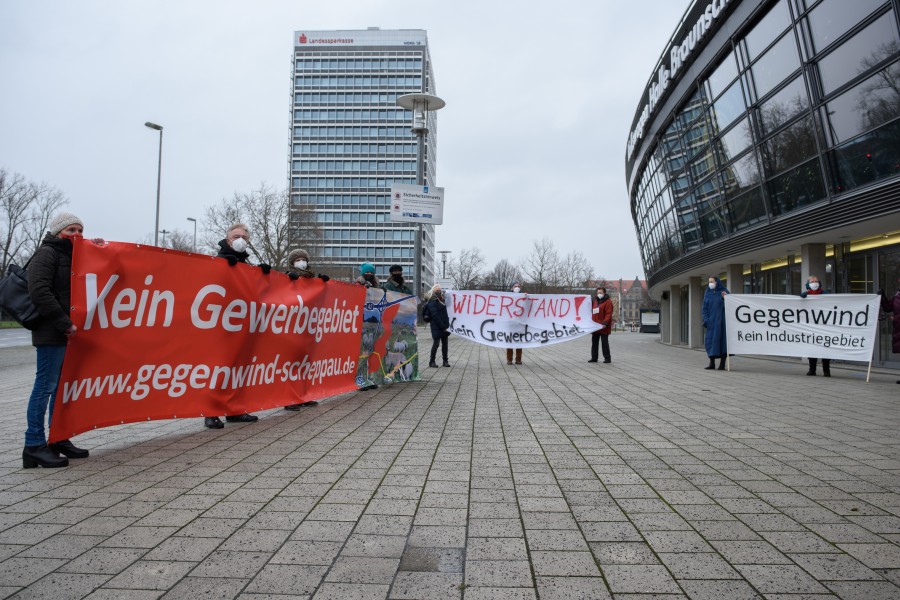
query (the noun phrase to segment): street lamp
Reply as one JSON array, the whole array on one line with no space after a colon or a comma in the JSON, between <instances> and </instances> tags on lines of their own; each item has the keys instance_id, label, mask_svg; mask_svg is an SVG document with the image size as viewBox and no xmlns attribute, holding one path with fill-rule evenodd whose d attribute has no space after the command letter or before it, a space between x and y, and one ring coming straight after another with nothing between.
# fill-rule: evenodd
<instances>
[{"instance_id":1,"label":"street lamp","mask_svg":"<svg viewBox=\"0 0 900 600\"><path fill-rule=\"evenodd\" d=\"M161 230L157 233L161 233L163 236L162 244L164 248L165 246L165 236L170 233L172 232L164 229L162 230Z\"/></svg>"},{"instance_id":2,"label":"street lamp","mask_svg":"<svg viewBox=\"0 0 900 600\"><path fill-rule=\"evenodd\" d=\"M417 137L417 185L424 186L424 161L425 139L427 132L427 112L439 110L445 106L445 101L436 96L423 93L413 93L399 96L396 101L397 106L413 111L413 119L411 130ZM417 296L422 297L422 248L423 228L422 223L418 223L415 242L415 260L414 264L415 276L415 284L418 289Z\"/></svg>"},{"instance_id":3,"label":"street lamp","mask_svg":"<svg viewBox=\"0 0 900 600\"><path fill-rule=\"evenodd\" d=\"M159 131L159 148L158 171L156 205L156 214L154 232L154 245L158 246L159 221L160 199L161 168L162 144L163 126L150 122L145 122L146 127Z\"/></svg>"},{"instance_id":4,"label":"street lamp","mask_svg":"<svg viewBox=\"0 0 900 600\"><path fill-rule=\"evenodd\" d=\"M453 251L448 251L444 250L446 251L438 251L438 253L442 255L442 278L446 278L446 268L447 254L453 253L451 252Z\"/></svg>"},{"instance_id":5,"label":"street lamp","mask_svg":"<svg viewBox=\"0 0 900 600\"><path fill-rule=\"evenodd\" d=\"M189 217L186 219L194 224L193 239L192 250L195 254L196 252L196 246L197 224L197 220L194 218Z\"/></svg>"}]
</instances>

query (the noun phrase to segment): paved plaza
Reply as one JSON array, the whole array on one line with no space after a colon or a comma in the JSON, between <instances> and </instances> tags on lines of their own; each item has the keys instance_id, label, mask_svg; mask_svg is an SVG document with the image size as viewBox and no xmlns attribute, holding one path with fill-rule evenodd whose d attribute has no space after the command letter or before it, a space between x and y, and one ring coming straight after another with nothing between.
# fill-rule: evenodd
<instances>
[{"instance_id":1,"label":"paved plaza","mask_svg":"<svg viewBox=\"0 0 900 600\"><path fill-rule=\"evenodd\" d=\"M588 364L589 338L524 352L524 366L506 366L504 352L450 338L452 368L423 369L423 381L346 394L300 412L264 411L256 424L229 423L221 430L204 429L200 418L126 425L80 435L75 442L91 450L91 457L63 469L22 469L21 452L34 360L32 347L0 348L3 418L0 458L0 597L66 599L236 598L245 599L609 599L896 599L900 597L900 393L897 373L876 373L867 385L863 372L834 367L832 379L807 377L801 361L736 358L732 372L705 371L705 353L661 345L653 335L618 333L611 337L613 364ZM423 330L419 342L427 352L431 340Z\"/></svg>"}]
</instances>

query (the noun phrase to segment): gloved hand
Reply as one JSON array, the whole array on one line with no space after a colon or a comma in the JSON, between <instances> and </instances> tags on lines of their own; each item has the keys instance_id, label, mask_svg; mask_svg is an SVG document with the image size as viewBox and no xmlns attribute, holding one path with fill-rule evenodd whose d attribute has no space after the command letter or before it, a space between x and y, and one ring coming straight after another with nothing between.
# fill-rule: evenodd
<instances>
[{"instance_id":1,"label":"gloved hand","mask_svg":"<svg viewBox=\"0 0 900 600\"><path fill-rule=\"evenodd\" d=\"M297 273L292 271L288 273L289 278L293 281L295 281L299 279L300 277L301 276Z\"/></svg>"},{"instance_id":2,"label":"gloved hand","mask_svg":"<svg viewBox=\"0 0 900 600\"><path fill-rule=\"evenodd\" d=\"M327 275L323 274L319 274L318 277L324 282L328 282L330 279L331 278Z\"/></svg>"},{"instance_id":3,"label":"gloved hand","mask_svg":"<svg viewBox=\"0 0 900 600\"><path fill-rule=\"evenodd\" d=\"M885 296L885 292L883 288L881 288L875 293L881 296Z\"/></svg>"},{"instance_id":4,"label":"gloved hand","mask_svg":"<svg viewBox=\"0 0 900 600\"><path fill-rule=\"evenodd\" d=\"M230 266L235 266L238 262L238 261L237 257L230 255L226 255L225 257L227 261Z\"/></svg>"},{"instance_id":5,"label":"gloved hand","mask_svg":"<svg viewBox=\"0 0 900 600\"><path fill-rule=\"evenodd\" d=\"M271 266L267 264L263 263L260 263L259 266L263 273L264 274L268 275L269 274L271 270Z\"/></svg>"}]
</instances>

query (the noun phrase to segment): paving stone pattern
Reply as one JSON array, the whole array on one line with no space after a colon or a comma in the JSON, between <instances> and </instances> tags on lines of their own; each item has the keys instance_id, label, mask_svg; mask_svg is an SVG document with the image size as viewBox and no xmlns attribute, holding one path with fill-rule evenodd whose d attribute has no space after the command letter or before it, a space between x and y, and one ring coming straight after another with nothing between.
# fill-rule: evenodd
<instances>
[{"instance_id":1,"label":"paving stone pattern","mask_svg":"<svg viewBox=\"0 0 900 600\"><path fill-rule=\"evenodd\" d=\"M267 411L253 424L228 423L222 430L204 430L201 418L135 424L95 431L76 438L93 454L65 469L21 469L25 406L33 378L33 348L0 348L3 418L0 451L0 597L67 599L235 598L246 599L650 599L900 599L900 392L895 373L876 373L868 385L859 371L834 366L832 379L806 377L801 361L736 358L732 372L706 371L704 353L665 346L646 334L615 334L612 338L613 364L588 364L589 339L524 352L524 366L506 366L505 352L450 338L452 368L425 369L422 381L343 395L301 412ZM432 342L424 330L419 343L427 350Z\"/></svg>"}]
</instances>

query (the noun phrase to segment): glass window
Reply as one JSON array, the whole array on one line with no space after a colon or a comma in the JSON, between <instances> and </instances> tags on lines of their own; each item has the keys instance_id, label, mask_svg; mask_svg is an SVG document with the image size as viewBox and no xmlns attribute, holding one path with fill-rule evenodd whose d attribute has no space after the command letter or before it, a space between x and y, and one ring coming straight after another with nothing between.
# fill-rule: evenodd
<instances>
[{"instance_id":1,"label":"glass window","mask_svg":"<svg viewBox=\"0 0 900 600\"><path fill-rule=\"evenodd\" d=\"M806 205L811 204L825 197L825 189L817 157L806 163L769 181L767 185L773 213L779 215L789 212Z\"/></svg>"},{"instance_id":2,"label":"glass window","mask_svg":"<svg viewBox=\"0 0 900 600\"><path fill-rule=\"evenodd\" d=\"M876 7L884 4L884 0L854 0L850 3L845 0L822 0L808 15L808 19L813 42L816 52L821 51L860 21L862 17L866 16L872 13Z\"/></svg>"},{"instance_id":3,"label":"glass window","mask_svg":"<svg viewBox=\"0 0 900 600\"><path fill-rule=\"evenodd\" d=\"M751 67L757 99L763 97L768 93L788 76L799 68L800 63L795 41L793 34L789 33L783 37L761 58Z\"/></svg>"},{"instance_id":4,"label":"glass window","mask_svg":"<svg viewBox=\"0 0 900 600\"><path fill-rule=\"evenodd\" d=\"M823 117L828 124L832 144L839 144L854 137L859 134L889 121L900 115L900 61L893 64L829 102L825 105Z\"/></svg>"},{"instance_id":5,"label":"glass window","mask_svg":"<svg viewBox=\"0 0 900 600\"><path fill-rule=\"evenodd\" d=\"M738 72L733 51L731 51L709 77L708 82L711 99L716 97L738 76Z\"/></svg>"},{"instance_id":6,"label":"glass window","mask_svg":"<svg viewBox=\"0 0 900 600\"><path fill-rule=\"evenodd\" d=\"M719 138L719 147L723 162L727 162L747 148L752 142L752 137L749 123L749 119L745 117Z\"/></svg>"},{"instance_id":7,"label":"glass window","mask_svg":"<svg viewBox=\"0 0 900 600\"><path fill-rule=\"evenodd\" d=\"M757 223L766 220L767 214L767 210L762 195L762 191L760 187L755 187L746 193L728 202L728 213L731 225L733 230L738 231Z\"/></svg>"},{"instance_id":8,"label":"glass window","mask_svg":"<svg viewBox=\"0 0 900 600\"><path fill-rule=\"evenodd\" d=\"M688 160L696 154L701 148L707 144L710 138L709 132L709 128L705 120L700 120L684 134L683 138L684 154L684 158Z\"/></svg>"},{"instance_id":9,"label":"glass window","mask_svg":"<svg viewBox=\"0 0 900 600\"><path fill-rule=\"evenodd\" d=\"M760 130L764 137L782 126L796 116L808 110L808 97L802 77L798 77L761 105L757 111Z\"/></svg>"},{"instance_id":10,"label":"glass window","mask_svg":"<svg viewBox=\"0 0 900 600\"><path fill-rule=\"evenodd\" d=\"M893 10L884 15L820 60L818 66L823 89L826 95L857 75L866 71L876 64L896 54L900 46Z\"/></svg>"},{"instance_id":11,"label":"glass window","mask_svg":"<svg viewBox=\"0 0 900 600\"><path fill-rule=\"evenodd\" d=\"M779 36L791 23L786 0L782 0L771 9L753 28L745 37L747 48L751 61L761 54L769 44Z\"/></svg>"},{"instance_id":12,"label":"glass window","mask_svg":"<svg viewBox=\"0 0 900 600\"><path fill-rule=\"evenodd\" d=\"M745 107L740 81L736 81L715 103L710 113L711 118L715 125L715 129L718 131L723 129L746 111Z\"/></svg>"},{"instance_id":13,"label":"glass window","mask_svg":"<svg viewBox=\"0 0 900 600\"><path fill-rule=\"evenodd\" d=\"M767 175L773 175L780 172L789 167L797 164L816 154L817 150L815 139L815 134L812 117L807 116L769 139L761 148L763 165Z\"/></svg>"},{"instance_id":14,"label":"glass window","mask_svg":"<svg viewBox=\"0 0 900 600\"><path fill-rule=\"evenodd\" d=\"M739 195L754 187L758 187L760 180L760 175L758 165L756 159L755 153L752 149L751 151L724 168L721 172L721 176L726 196L731 198Z\"/></svg>"},{"instance_id":15,"label":"glass window","mask_svg":"<svg viewBox=\"0 0 900 600\"><path fill-rule=\"evenodd\" d=\"M704 178L715 170L715 164L714 155L711 149L707 149L696 159L691 163L690 170L694 180L699 180Z\"/></svg>"},{"instance_id":16,"label":"glass window","mask_svg":"<svg viewBox=\"0 0 900 600\"><path fill-rule=\"evenodd\" d=\"M683 131L698 117L703 114L703 110L707 104L706 96L704 91L698 89L686 103L681 108L676 117L677 125L679 129Z\"/></svg>"},{"instance_id":17,"label":"glass window","mask_svg":"<svg viewBox=\"0 0 900 600\"><path fill-rule=\"evenodd\" d=\"M832 178L832 189L836 192L845 191L887 176L895 176L900 169L900 120L895 120L889 124L861 136L836 148L828 154Z\"/></svg>"}]
</instances>

